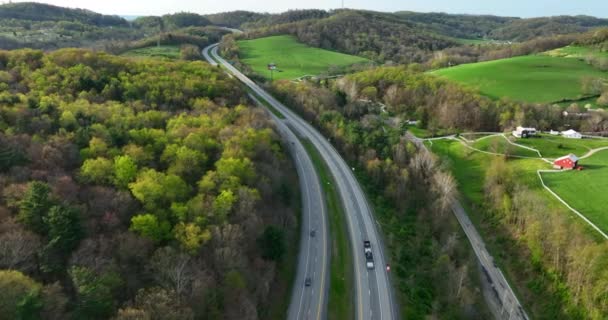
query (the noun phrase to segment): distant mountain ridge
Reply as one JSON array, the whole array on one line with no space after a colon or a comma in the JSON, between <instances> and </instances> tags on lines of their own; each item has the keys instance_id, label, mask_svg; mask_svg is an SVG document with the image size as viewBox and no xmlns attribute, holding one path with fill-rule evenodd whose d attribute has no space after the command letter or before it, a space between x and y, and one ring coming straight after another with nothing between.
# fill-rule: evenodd
<instances>
[{"instance_id":1,"label":"distant mountain ridge","mask_svg":"<svg viewBox=\"0 0 608 320\"><path fill-rule=\"evenodd\" d=\"M85 24L90 24L98 26L128 26L128 22L124 19L116 15L103 15L89 10L68 8L33 2L24 2L22 3L12 3L0 5L0 19L11 19L37 21L66 21L79 22Z\"/></svg>"}]
</instances>

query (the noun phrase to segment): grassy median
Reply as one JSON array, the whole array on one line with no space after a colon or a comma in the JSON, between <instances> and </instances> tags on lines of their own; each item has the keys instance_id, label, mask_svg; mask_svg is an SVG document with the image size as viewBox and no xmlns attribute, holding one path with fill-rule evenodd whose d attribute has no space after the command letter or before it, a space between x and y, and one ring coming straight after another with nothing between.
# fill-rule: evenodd
<instances>
[{"instance_id":1,"label":"grassy median","mask_svg":"<svg viewBox=\"0 0 608 320\"><path fill-rule=\"evenodd\" d=\"M319 176L322 187L322 191L325 197L327 208L331 241L330 278L330 283L328 309L328 319L354 319L353 296L354 291L353 288L352 252L350 250L348 232L345 223L345 215L333 178L318 151L309 140L302 139L302 142L308 153Z\"/></svg>"}]
</instances>

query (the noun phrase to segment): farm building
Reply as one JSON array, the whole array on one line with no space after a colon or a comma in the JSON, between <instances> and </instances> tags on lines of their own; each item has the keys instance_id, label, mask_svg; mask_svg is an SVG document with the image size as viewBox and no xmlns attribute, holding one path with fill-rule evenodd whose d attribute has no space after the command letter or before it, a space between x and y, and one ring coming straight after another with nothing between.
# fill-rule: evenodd
<instances>
[{"instance_id":1,"label":"farm building","mask_svg":"<svg viewBox=\"0 0 608 320\"><path fill-rule=\"evenodd\" d=\"M533 128L518 126L515 131L513 131L512 135L518 138L527 138L536 135L537 131L535 128Z\"/></svg>"},{"instance_id":2,"label":"farm building","mask_svg":"<svg viewBox=\"0 0 608 320\"><path fill-rule=\"evenodd\" d=\"M573 139L582 139L582 135L574 130L570 129L571 130L564 131L561 133L563 137Z\"/></svg>"},{"instance_id":3,"label":"farm building","mask_svg":"<svg viewBox=\"0 0 608 320\"><path fill-rule=\"evenodd\" d=\"M556 159L553 164L555 169L566 170L570 170L575 169L578 165L579 158L577 157L573 154L569 154L569 155Z\"/></svg>"}]
</instances>

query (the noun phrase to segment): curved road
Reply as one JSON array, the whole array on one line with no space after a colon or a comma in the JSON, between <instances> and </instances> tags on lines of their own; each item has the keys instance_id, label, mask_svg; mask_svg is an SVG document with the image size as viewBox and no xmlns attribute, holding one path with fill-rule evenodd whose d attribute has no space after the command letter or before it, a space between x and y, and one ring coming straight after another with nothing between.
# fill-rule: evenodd
<instances>
[{"instance_id":1,"label":"curved road","mask_svg":"<svg viewBox=\"0 0 608 320\"><path fill-rule=\"evenodd\" d=\"M385 269L386 261L384 247L369 205L366 198L351 169L329 142L314 128L240 72L217 54L217 45L206 47L203 53L206 58L211 56L236 77L286 117L282 122L287 122L303 137L308 138L318 150L333 176L345 210L353 255L355 283L355 308L356 318L360 320L375 319L385 320L398 318L398 312L397 305L394 300L388 274ZM370 240L372 247L376 268L372 270L366 269L362 242L366 240Z\"/></svg>"},{"instance_id":2,"label":"curved road","mask_svg":"<svg viewBox=\"0 0 608 320\"><path fill-rule=\"evenodd\" d=\"M318 175L306 150L298 138L288 127L285 121L278 118L273 113L269 112L276 124L280 134L287 143L295 163L299 178L302 201L302 213L300 245L297 271L292 292L291 302L288 311L288 319L294 320L305 319L326 319L328 289L329 291L329 234L325 203ZM209 55L209 46L202 51L204 56L211 65L218 65ZM264 106L255 96L249 95L258 105ZM305 280L309 276L312 281L309 287L305 286ZM314 230L314 235L310 233Z\"/></svg>"}]
</instances>

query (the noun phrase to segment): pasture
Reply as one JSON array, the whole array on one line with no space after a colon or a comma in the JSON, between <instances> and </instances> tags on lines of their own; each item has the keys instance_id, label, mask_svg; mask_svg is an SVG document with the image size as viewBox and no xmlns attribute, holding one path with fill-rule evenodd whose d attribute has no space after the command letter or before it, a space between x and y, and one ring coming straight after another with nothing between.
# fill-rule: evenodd
<instances>
[{"instance_id":1,"label":"pasture","mask_svg":"<svg viewBox=\"0 0 608 320\"><path fill-rule=\"evenodd\" d=\"M510 143L502 136L490 136L492 137L483 138L478 140L472 144L472 147L483 151L495 153L504 154L520 157L540 158L539 157L538 153L531 150L514 145Z\"/></svg>"},{"instance_id":2,"label":"pasture","mask_svg":"<svg viewBox=\"0 0 608 320\"><path fill-rule=\"evenodd\" d=\"M179 46L169 45L163 45L159 47L155 46L135 49L130 50L122 54L122 56L130 57L145 58L152 58L175 59L180 59L180 50Z\"/></svg>"},{"instance_id":3,"label":"pasture","mask_svg":"<svg viewBox=\"0 0 608 320\"><path fill-rule=\"evenodd\" d=\"M519 144L539 150L544 158L557 158L572 153L579 157L583 156L588 152L593 149L604 147L608 147L608 139L570 139L559 136L555 136L544 134L536 138L518 139L515 142Z\"/></svg>"},{"instance_id":4,"label":"pasture","mask_svg":"<svg viewBox=\"0 0 608 320\"><path fill-rule=\"evenodd\" d=\"M534 103L552 103L567 100L576 100L586 97L582 91L582 78L587 77L595 77L608 79L608 73L599 70L578 59L555 57L548 55L531 55L485 62L460 65L455 67L437 70L431 73L458 82L470 87L476 89L482 94L494 99L506 97L516 100Z\"/></svg>"},{"instance_id":5,"label":"pasture","mask_svg":"<svg viewBox=\"0 0 608 320\"><path fill-rule=\"evenodd\" d=\"M583 159L579 162L585 169L581 171L573 171L557 173L543 173L542 176L546 185L550 188L574 208L584 215L601 229L605 232L608 232L608 198L605 196L608 189L608 149L597 153L587 159Z\"/></svg>"},{"instance_id":6,"label":"pasture","mask_svg":"<svg viewBox=\"0 0 608 320\"><path fill-rule=\"evenodd\" d=\"M368 63L369 60L359 57L311 47L297 41L295 37L284 35L248 40L239 41L240 60L245 64L251 67L254 72L270 80L271 75L268 69L268 64L273 63L277 65L277 70L274 71L273 79L293 79L307 75L318 75L326 73L331 69L339 70L354 64L363 63Z\"/></svg>"}]
</instances>

